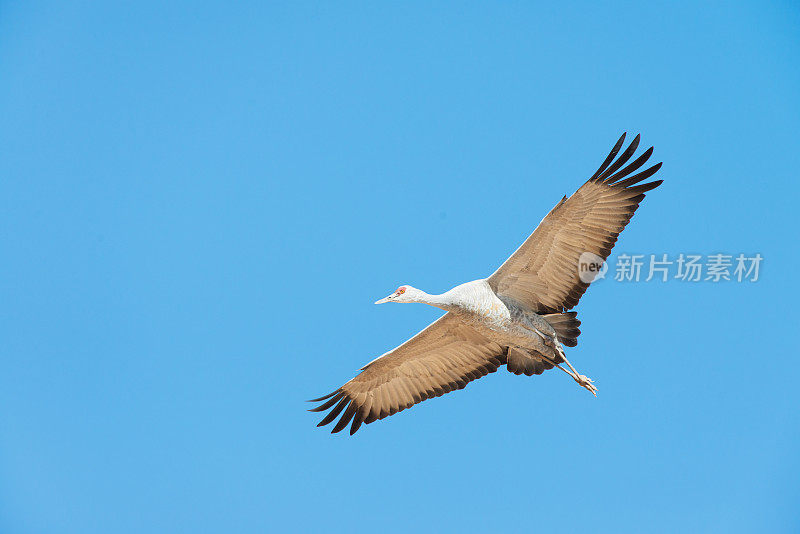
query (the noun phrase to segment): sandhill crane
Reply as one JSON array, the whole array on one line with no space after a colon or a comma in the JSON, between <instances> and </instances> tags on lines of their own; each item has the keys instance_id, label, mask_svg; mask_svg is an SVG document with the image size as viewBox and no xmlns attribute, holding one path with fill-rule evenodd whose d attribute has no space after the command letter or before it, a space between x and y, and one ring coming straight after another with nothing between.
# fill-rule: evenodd
<instances>
[{"instance_id":1,"label":"sandhill crane","mask_svg":"<svg viewBox=\"0 0 800 534\"><path fill-rule=\"evenodd\" d=\"M599 169L569 198L565 197L549 212L530 236L491 276L460 285L440 295L432 295L408 285L401 286L390 295L375 302L422 303L444 309L446 313L412 338L364 366L358 375L331 393L309 402L325 402L309 411L331 410L317 426L327 425L344 412L331 432L339 432L351 422L351 436L364 423L368 424L408 408L424 400L463 388L471 381L493 372L505 364L510 372L530 376L557 367L596 396L596 389L591 379L577 372L565 355L563 347L576 347L580 330L576 312L567 311L576 306L591 281L577 272L581 255L590 253L604 262L647 192L661 185L662 180L639 184L659 171L661 162L627 178L644 164L654 151L652 147L622 169L638 148L640 137L636 136L626 150L615 160L625 138L624 132Z\"/></svg>"}]
</instances>

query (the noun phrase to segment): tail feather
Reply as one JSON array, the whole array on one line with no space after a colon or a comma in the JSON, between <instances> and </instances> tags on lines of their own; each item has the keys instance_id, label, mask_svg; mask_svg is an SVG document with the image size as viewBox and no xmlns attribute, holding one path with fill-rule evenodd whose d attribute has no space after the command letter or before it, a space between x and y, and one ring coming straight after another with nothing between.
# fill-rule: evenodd
<instances>
[{"instance_id":1,"label":"tail feather","mask_svg":"<svg viewBox=\"0 0 800 534\"><path fill-rule=\"evenodd\" d=\"M509 348L507 358L507 370L512 373L517 375L524 374L529 376L542 374L545 370L552 369L553 365L540 358L537 352L533 351L528 352L521 349L513 348Z\"/></svg>"},{"instance_id":2,"label":"tail feather","mask_svg":"<svg viewBox=\"0 0 800 534\"><path fill-rule=\"evenodd\" d=\"M559 340L564 346L573 347L577 345L577 339L580 333L579 327L581 323L577 318L577 312L571 311L571 312L548 314L542 316L556 331Z\"/></svg>"}]
</instances>

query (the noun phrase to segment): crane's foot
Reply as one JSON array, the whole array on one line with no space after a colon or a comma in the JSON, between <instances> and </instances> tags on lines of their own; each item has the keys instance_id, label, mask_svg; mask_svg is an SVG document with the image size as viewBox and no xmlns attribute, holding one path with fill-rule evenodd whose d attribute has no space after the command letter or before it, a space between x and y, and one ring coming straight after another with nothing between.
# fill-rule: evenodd
<instances>
[{"instance_id":1,"label":"crane's foot","mask_svg":"<svg viewBox=\"0 0 800 534\"><path fill-rule=\"evenodd\" d=\"M578 374L572 378L582 387L586 389L590 392L596 397L597 389L593 384L593 380L584 375Z\"/></svg>"},{"instance_id":2,"label":"crane's foot","mask_svg":"<svg viewBox=\"0 0 800 534\"><path fill-rule=\"evenodd\" d=\"M584 375L578 373L564 355L563 350L558 351L563 358L563 362L570 368L566 369L560 365L560 362L556 360L555 361L543 356L544 360L568 374L572 378L582 387L586 389L596 397L597 389L593 384L593 380Z\"/></svg>"}]
</instances>

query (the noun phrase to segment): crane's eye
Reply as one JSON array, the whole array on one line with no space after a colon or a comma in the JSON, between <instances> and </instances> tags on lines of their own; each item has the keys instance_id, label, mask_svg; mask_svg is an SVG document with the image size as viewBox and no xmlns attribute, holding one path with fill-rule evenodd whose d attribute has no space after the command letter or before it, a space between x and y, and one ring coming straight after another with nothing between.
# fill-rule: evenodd
<instances>
[{"instance_id":1,"label":"crane's eye","mask_svg":"<svg viewBox=\"0 0 800 534\"><path fill-rule=\"evenodd\" d=\"M400 286L396 291L396 294L402 294L406 291L405 287Z\"/></svg>"}]
</instances>

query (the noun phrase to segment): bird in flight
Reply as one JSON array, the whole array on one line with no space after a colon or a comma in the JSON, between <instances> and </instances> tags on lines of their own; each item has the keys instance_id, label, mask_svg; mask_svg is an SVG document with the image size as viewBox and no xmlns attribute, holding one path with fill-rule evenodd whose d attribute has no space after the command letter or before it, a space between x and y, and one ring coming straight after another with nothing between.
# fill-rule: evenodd
<instances>
[{"instance_id":1,"label":"bird in flight","mask_svg":"<svg viewBox=\"0 0 800 534\"><path fill-rule=\"evenodd\" d=\"M339 418L331 432L339 432L350 423L350 435L354 434L361 426L397 413L427 399L457 390L505 365L509 372L530 376L554 368L562 370L595 396L597 390L591 379L579 373L566 358L564 347L575 347L580 333L577 313L569 310L576 306L591 282L591 277L579 272L579 265L587 253L601 263L606 260L621 233L648 192L662 184L662 179L641 184L659 170L661 162L633 175L652 156L652 146L628 164L639 145L639 134L620 155L625 138L624 132L599 169L571 196L562 198L521 246L490 277L462 284L440 295L432 295L406 284L376 303L423 303L443 309L446 313L412 338L364 366L358 375L328 395L309 401L323 403L309 411L329 411L317 426L324 426Z\"/></svg>"}]
</instances>

